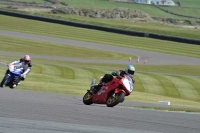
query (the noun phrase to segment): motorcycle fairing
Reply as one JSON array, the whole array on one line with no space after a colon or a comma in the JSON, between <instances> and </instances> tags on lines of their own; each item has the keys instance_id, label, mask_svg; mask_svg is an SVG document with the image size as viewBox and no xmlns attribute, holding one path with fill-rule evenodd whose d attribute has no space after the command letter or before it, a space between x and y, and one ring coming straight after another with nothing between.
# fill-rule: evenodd
<instances>
[{"instance_id":1,"label":"motorcycle fairing","mask_svg":"<svg viewBox=\"0 0 200 133\"><path fill-rule=\"evenodd\" d=\"M21 67L17 67L13 65L9 65L9 69L10 73L8 73L9 78L8 83L8 84L12 81L14 81L19 78L19 77L23 72L23 68Z\"/></svg>"},{"instance_id":2,"label":"motorcycle fairing","mask_svg":"<svg viewBox=\"0 0 200 133\"><path fill-rule=\"evenodd\" d=\"M100 90L95 94L93 94L92 99L93 103L105 104L108 98L111 91L113 91L113 88L117 88L119 85L120 84L116 83L119 79L114 79L116 80L113 80L105 84L105 86L102 86Z\"/></svg>"},{"instance_id":3,"label":"motorcycle fairing","mask_svg":"<svg viewBox=\"0 0 200 133\"><path fill-rule=\"evenodd\" d=\"M122 80L123 85L128 89L129 93L133 91L133 84L132 79L128 76L124 76L124 78Z\"/></svg>"}]
</instances>

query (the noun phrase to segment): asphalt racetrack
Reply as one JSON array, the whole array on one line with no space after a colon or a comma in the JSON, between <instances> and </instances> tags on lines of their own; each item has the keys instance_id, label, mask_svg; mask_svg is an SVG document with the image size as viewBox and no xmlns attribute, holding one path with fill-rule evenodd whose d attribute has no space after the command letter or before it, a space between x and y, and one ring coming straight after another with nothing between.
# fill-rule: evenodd
<instances>
[{"instance_id":1,"label":"asphalt racetrack","mask_svg":"<svg viewBox=\"0 0 200 133\"><path fill-rule=\"evenodd\" d=\"M99 105L95 104L87 106L82 103L82 97L62 94L58 94L39 92L22 90L16 89L0 88L0 133L117 133L115 132L122 133L200 133L200 114L196 113L173 112L163 111L147 110L134 108L130 108L130 106L138 103L126 101L113 108L109 108L104 105ZM61 44L71 45L97 49L113 51L140 56L142 58L148 58L148 63L151 64L193 64L200 65L200 60L196 58L185 57L146 51L142 50L130 49L100 44L89 43L64 39L54 38L43 36L6 31L0 30L0 35L2 35L35 40L39 40ZM89 61L94 62L97 60L86 59L53 57L37 55L30 55L34 58L49 59L62 60ZM128 61L104 60L97 61L104 63L116 63L126 64ZM15 56L23 56L23 54L0 51L0 55Z\"/></svg>"},{"instance_id":2,"label":"asphalt racetrack","mask_svg":"<svg viewBox=\"0 0 200 133\"><path fill-rule=\"evenodd\" d=\"M89 106L82 104L82 97L67 95L38 92L21 90L14 89L0 88L0 132L3 133L118 133L185 133L199 133L200 129L199 125L200 121L200 114L195 114L189 113L157 111L132 108L126 108L118 106L111 108L109 108L103 105L99 105L95 104ZM122 104L125 105L132 105L128 101Z\"/></svg>"}]
</instances>

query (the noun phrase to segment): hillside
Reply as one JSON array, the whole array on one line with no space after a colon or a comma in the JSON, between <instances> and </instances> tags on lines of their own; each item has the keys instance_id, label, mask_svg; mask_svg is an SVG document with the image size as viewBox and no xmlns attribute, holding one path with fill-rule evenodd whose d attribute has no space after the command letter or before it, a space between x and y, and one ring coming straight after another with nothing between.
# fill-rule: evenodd
<instances>
[{"instance_id":1,"label":"hillside","mask_svg":"<svg viewBox=\"0 0 200 133\"><path fill-rule=\"evenodd\" d=\"M187 4L188 0L180 0L182 5L186 5L191 8L181 7L161 7L159 8L151 5L134 4L117 2L106 0L70 0L53 0L6 0L0 0L0 9L21 12L29 14L49 17L56 18L73 21L85 23L97 25L133 30L145 32L155 33L182 37L198 39L200 38L199 32L200 28L198 25L200 25L200 19L194 18L190 18L171 14L170 12L174 12L179 14L190 15L192 14L193 17L197 17L200 12L200 8L198 6L192 7L197 4L197 6L200 1L192 0L191 4ZM161 10L160 8L168 11L168 12Z\"/></svg>"}]
</instances>

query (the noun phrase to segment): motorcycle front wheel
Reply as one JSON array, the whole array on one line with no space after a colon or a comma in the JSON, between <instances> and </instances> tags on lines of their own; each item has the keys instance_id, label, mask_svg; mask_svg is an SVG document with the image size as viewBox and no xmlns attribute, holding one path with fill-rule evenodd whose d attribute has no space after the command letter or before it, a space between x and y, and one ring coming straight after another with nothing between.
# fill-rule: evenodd
<instances>
[{"instance_id":1,"label":"motorcycle front wheel","mask_svg":"<svg viewBox=\"0 0 200 133\"><path fill-rule=\"evenodd\" d=\"M92 100L92 94L88 92L84 95L83 99L83 103L86 105L89 105L93 103Z\"/></svg>"},{"instance_id":2,"label":"motorcycle front wheel","mask_svg":"<svg viewBox=\"0 0 200 133\"><path fill-rule=\"evenodd\" d=\"M0 85L1 88L2 86L2 88L7 85L9 77L8 75L5 75Z\"/></svg>"},{"instance_id":3,"label":"motorcycle front wheel","mask_svg":"<svg viewBox=\"0 0 200 133\"><path fill-rule=\"evenodd\" d=\"M106 103L107 107L113 107L117 105L119 103L124 100L125 94L122 92L120 92L116 94L114 93L112 93L109 97Z\"/></svg>"}]
</instances>

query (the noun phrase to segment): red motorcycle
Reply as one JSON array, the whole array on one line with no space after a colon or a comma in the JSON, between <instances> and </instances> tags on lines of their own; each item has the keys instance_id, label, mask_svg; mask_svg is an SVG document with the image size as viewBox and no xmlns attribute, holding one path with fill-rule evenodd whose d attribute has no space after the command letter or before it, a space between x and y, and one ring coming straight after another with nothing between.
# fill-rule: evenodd
<instances>
[{"instance_id":1,"label":"red motorcycle","mask_svg":"<svg viewBox=\"0 0 200 133\"><path fill-rule=\"evenodd\" d=\"M124 97L130 95L130 94L133 90L133 82L131 78L127 75L125 75L122 77L118 75L113 75L116 76L112 80L101 87L98 92L94 93L94 94L89 91L84 95L83 99L83 103L87 105L90 105L94 103L99 104L106 104L108 108L109 107L113 107L120 103L124 101ZM95 84L94 81L93 79L92 84Z\"/></svg>"}]
</instances>

